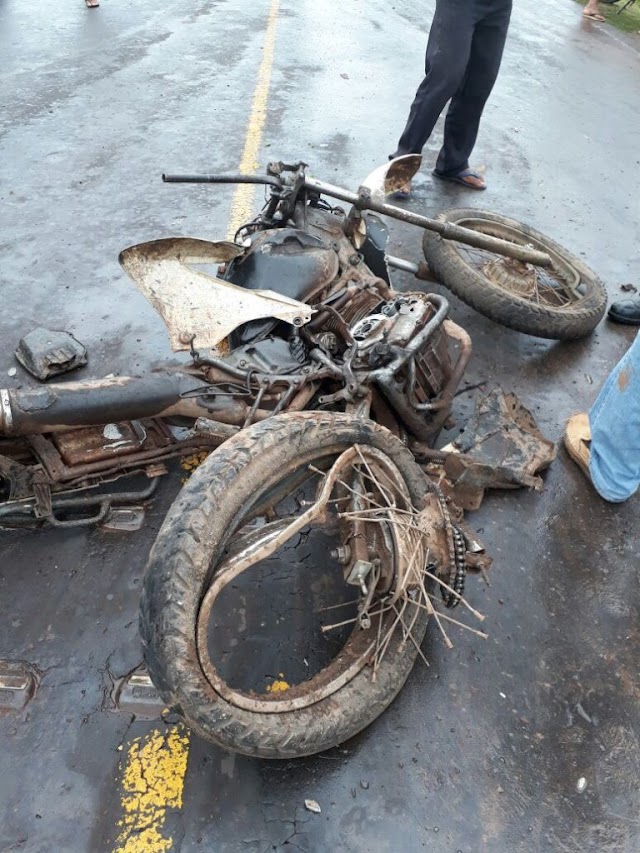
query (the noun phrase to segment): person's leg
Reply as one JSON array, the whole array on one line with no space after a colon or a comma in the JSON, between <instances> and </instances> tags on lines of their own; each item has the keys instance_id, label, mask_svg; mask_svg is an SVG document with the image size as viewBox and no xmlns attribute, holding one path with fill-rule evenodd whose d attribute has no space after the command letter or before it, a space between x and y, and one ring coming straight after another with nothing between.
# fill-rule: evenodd
<instances>
[{"instance_id":1,"label":"person's leg","mask_svg":"<svg viewBox=\"0 0 640 853\"><path fill-rule=\"evenodd\" d=\"M598 0L589 0L585 7L583 11L583 16L593 19L597 21L604 22L605 18L600 14L598 3Z\"/></svg>"},{"instance_id":2,"label":"person's leg","mask_svg":"<svg viewBox=\"0 0 640 853\"><path fill-rule=\"evenodd\" d=\"M469 157L475 144L483 110L498 75L509 24L511 9L511 0L480 0L479 8L485 7L488 11L475 26L466 72L460 86L453 96L445 121L444 140L436 165L436 173L443 175L455 175L469 168Z\"/></svg>"},{"instance_id":3,"label":"person's leg","mask_svg":"<svg viewBox=\"0 0 640 853\"><path fill-rule=\"evenodd\" d=\"M459 87L464 75L471 48L474 22L474 10L477 0L437 0L436 10L429 34L425 64L425 76L416 93L406 126L401 136L394 156L421 152L447 102Z\"/></svg>"},{"instance_id":4,"label":"person's leg","mask_svg":"<svg viewBox=\"0 0 640 853\"><path fill-rule=\"evenodd\" d=\"M589 413L591 440L589 470L592 481L598 491L606 500L616 502L624 501L640 488L640 333L630 348L608 377Z\"/></svg>"}]
</instances>

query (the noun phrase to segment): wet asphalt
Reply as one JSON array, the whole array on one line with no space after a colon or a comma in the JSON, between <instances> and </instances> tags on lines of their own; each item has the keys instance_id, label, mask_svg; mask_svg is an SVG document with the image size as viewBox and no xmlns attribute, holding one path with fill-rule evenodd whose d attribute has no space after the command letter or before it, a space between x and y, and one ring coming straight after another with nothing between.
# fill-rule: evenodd
<instances>
[{"instance_id":1,"label":"wet asphalt","mask_svg":"<svg viewBox=\"0 0 640 853\"><path fill-rule=\"evenodd\" d=\"M634 853L640 846L638 499L613 507L596 498L560 448L541 493L492 494L472 519L494 557L489 586L473 578L467 595L487 617L488 642L462 633L448 652L432 631L425 645L432 667L417 666L395 704L371 728L341 747L318 757L271 763L227 754L193 738L181 809L170 816L171 849L186 851L433 851L437 853L543 851ZM40 323L70 330L90 348L87 376L143 371L170 358L163 324L118 268L118 252L129 244L165 235L225 236L232 190L162 185L162 171L235 171L241 155L269 5L267 0L173 0L127 4L107 0L91 11L79 0L49 9L15 0L0 5L0 370L5 388L29 381L23 372L7 377L18 337ZM177 473L166 481L140 533L64 532L2 534L0 657L30 662L39 673L39 690L23 712L0 714L0 851L106 851L114 846L119 815L118 748L154 725L108 709L111 683L138 665L137 600L147 552L180 481ZM449 207L485 207L528 222L579 254L603 279L613 300L628 282L640 287L638 171L640 41L582 20L578 6L568 0L517 1L501 74L481 128L473 164L485 167L489 190L480 195L433 184L428 171L437 154L439 132L429 144L411 208L430 213ZM392 150L420 76L427 26L434 2L355 0L341 4L283 0L279 16L275 59L261 159L306 160L317 176L352 188ZM519 394L548 436L559 442L567 415L589 407L605 374L625 350L633 332L603 323L590 339L564 345L499 328L451 298L452 317L470 332L475 347L466 382L497 382ZM406 227L393 227L393 252L417 260L421 236ZM458 397L459 422L471 406L472 393ZM304 798L318 800L322 814L305 811Z\"/></svg>"}]
</instances>

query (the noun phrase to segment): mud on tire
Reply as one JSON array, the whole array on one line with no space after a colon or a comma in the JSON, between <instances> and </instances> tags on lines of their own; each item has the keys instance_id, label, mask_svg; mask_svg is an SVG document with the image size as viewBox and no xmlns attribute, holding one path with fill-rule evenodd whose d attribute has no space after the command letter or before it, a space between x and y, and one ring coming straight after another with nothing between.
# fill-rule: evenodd
<instances>
[{"instance_id":1,"label":"mud on tire","mask_svg":"<svg viewBox=\"0 0 640 853\"><path fill-rule=\"evenodd\" d=\"M456 209L441 212L436 219L465 226L465 220L473 220L482 225L481 230L490 234L495 229L494 236L503 236L502 230L517 236L517 242L524 244L529 243L539 250L548 252L579 277L583 295L573 303L558 307L544 303L539 303L510 292L494 282L462 257L455 241L444 239L434 232L425 231L423 238L423 251L426 260L437 279L464 302L492 320L520 332L546 338L562 340L579 338L589 334L601 320L606 309L607 297L603 284L584 263L543 234L526 225L498 214L472 209Z\"/></svg>"},{"instance_id":2,"label":"mud on tire","mask_svg":"<svg viewBox=\"0 0 640 853\"><path fill-rule=\"evenodd\" d=\"M390 432L372 422L345 415L309 412L280 415L250 427L225 443L196 470L178 496L165 519L149 558L143 586L140 615L140 628L148 670L165 703L183 717L186 723L205 739L243 754L268 758L282 758L312 754L346 741L378 717L400 691L418 654L411 642L400 649L401 636L395 636L378 670L374 684L367 666L350 681L330 696L304 709L279 713L260 713L236 707L214 690L204 674L196 649L195 636L200 602L224 550L225 537L247 505L274 484L291 463L310 464L320 451L338 454L355 444L368 445L386 453L400 472L415 506L422 507L426 493L426 480L410 453ZM421 612L411 633L419 643L426 629L427 615Z\"/></svg>"}]
</instances>

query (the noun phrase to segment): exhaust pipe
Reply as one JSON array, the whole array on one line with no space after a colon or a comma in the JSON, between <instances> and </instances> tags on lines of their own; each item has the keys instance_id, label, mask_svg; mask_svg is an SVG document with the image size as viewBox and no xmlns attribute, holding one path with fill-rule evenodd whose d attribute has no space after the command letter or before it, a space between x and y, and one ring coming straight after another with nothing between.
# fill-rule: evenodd
<instances>
[{"instance_id":1,"label":"exhaust pipe","mask_svg":"<svg viewBox=\"0 0 640 853\"><path fill-rule=\"evenodd\" d=\"M0 389L0 436L20 436L46 433L70 428L103 424L158 416L183 403L198 404L198 399L183 400L183 395L198 388L207 388L202 381L186 374L159 371L143 377L110 377L105 379L66 383L39 388L18 389ZM206 409L198 405L199 414L204 414Z\"/></svg>"}]
</instances>

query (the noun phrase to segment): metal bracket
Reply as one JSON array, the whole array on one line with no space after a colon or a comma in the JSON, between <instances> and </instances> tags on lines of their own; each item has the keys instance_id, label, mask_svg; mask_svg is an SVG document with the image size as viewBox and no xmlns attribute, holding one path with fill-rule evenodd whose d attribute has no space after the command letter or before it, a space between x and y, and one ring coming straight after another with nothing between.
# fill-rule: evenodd
<instances>
[{"instance_id":1,"label":"metal bracket","mask_svg":"<svg viewBox=\"0 0 640 853\"><path fill-rule=\"evenodd\" d=\"M18 661L0 660L0 710L21 711L35 694L39 681L39 677L36 670L28 662Z\"/></svg>"},{"instance_id":2,"label":"metal bracket","mask_svg":"<svg viewBox=\"0 0 640 853\"><path fill-rule=\"evenodd\" d=\"M373 563L363 560L357 560L354 564L347 578L346 582L350 585L359 586L365 596L369 593L366 584L366 580L373 568Z\"/></svg>"},{"instance_id":3,"label":"metal bracket","mask_svg":"<svg viewBox=\"0 0 640 853\"><path fill-rule=\"evenodd\" d=\"M160 718L165 707L166 707L153 684L145 668L140 668L124 678L116 688L115 703L117 710L132 714L141 719L156 719Z\"/></svg>"}]
</instances>

